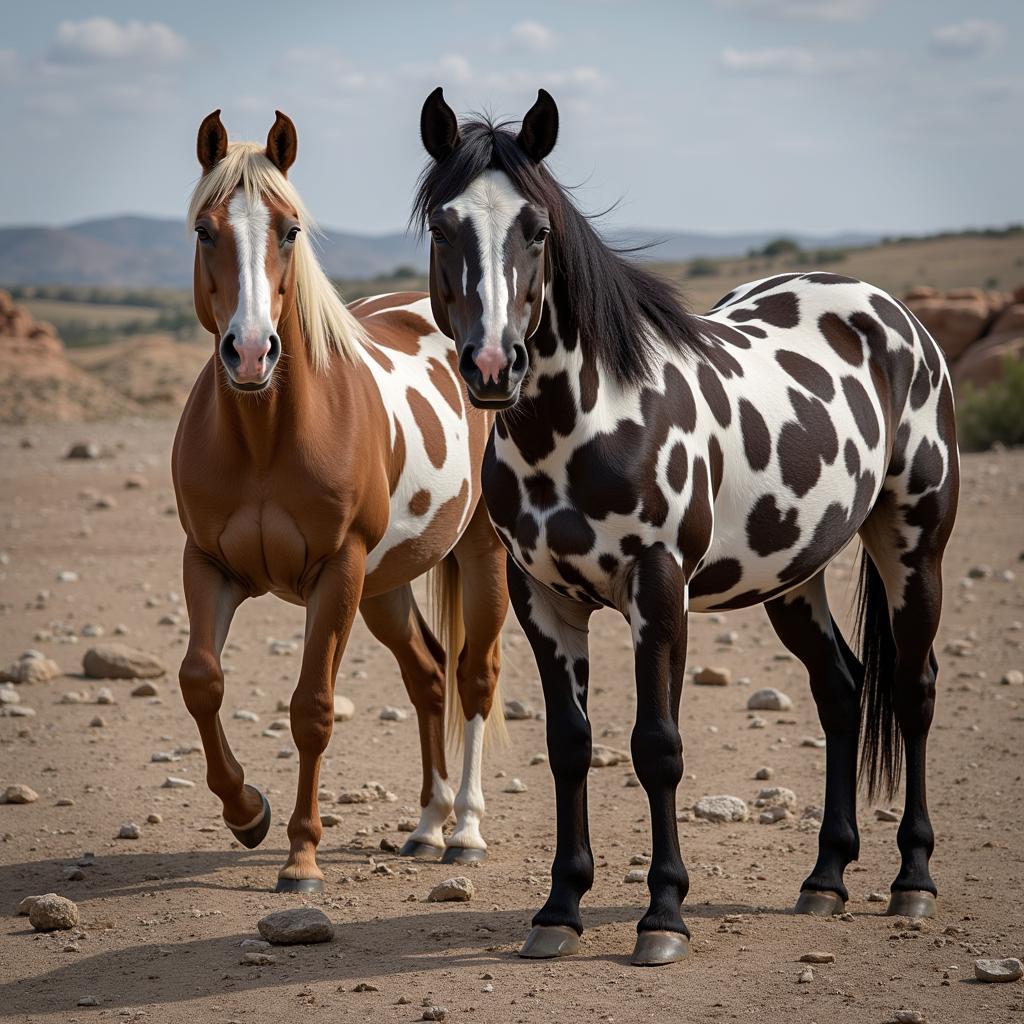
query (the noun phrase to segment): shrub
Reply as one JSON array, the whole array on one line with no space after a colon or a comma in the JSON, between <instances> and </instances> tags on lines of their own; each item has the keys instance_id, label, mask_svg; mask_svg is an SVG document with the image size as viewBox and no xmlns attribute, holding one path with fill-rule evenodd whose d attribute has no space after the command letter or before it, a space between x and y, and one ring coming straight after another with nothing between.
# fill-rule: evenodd
<instances>
[{"instance_id":1,"label":"shrub","mask_svg":"<svg viewBox=\"0 0 1024 1024\"><path fill-rule=\"evenodd\" d=\"M1002 377L981 390L967 384L959 401L957 417L959 443L962 450L973 451L987 450L995 444L1024 445L1024 361L1009 359L1004 364Z\"/></svg>"},{"instance_id":2,"label":"shrub","mask_svg":"<svg viewBox=\"0 0 1024 1024\"><path fill-rule=\"evenodd\" d=\"M702 257L698 257L690 262L687 271L687 277L717 276L718 272L718 266L714 261Z\"/></svg>"}]
</instances>

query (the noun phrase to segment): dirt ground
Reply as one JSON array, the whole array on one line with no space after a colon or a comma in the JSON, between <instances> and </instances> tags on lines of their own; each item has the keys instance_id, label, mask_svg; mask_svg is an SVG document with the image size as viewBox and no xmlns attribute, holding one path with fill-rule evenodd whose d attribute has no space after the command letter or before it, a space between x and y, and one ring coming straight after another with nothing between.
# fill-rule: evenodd
<instances>
[{"instance_id":1,"label":"dirt ground","mask_svg":"<svg viewBox=\"0 0 1024 1024\"><path fill-rule=\"evenodd\" d=\"M154 1022L415 1021L427 1003L447 1007L449 1022L665 1021L884 1022L903 1008L934 1022L1024 1022L1024 984L984 985L972 980L975 956L1022 956L1024 946L1024 791L1022 785L1024 687L999 682L1006 671L1024 668L1023 451L966 457L961 515L946 565L947 607L939 640L940 694L930 750L930 802L937 840L932 866L940 891L939 914L916 930L867 897L886 890L897 869L896 823L876 820L874 807L863 805L861 860L847 871L852 920L796 918L789 911L816 852L816 828L808 822L714 824L683 820L679 832L692 883L684 912L694 937L689 961L651 971L627 963L647 889L623 882L633 856L650 853L647 803L626 765L596 769L590 775L591 830L598 865L596 885L584 904L585 931L580 955L555 962L523 962L514 955L547 891L553 836L553 790L548 768L529 761L545 747L541 720L510 722L511 746L488 755L486 771L488 862L466 869L407 862L378 850L382 837L401 842L397 821L418 811L419 761L415 720L380 721L382 704L410 707L391 658L358 622L337 685L358 708L354 720L336 725L322 784L338 792L375 779L398 796L397 802L323 806L341 819L325 832L319 859L329 881L324 894L304 901L323 908L337 927L333 943L277 950L273 966L242 966L240 944L267 912L305 902L271 892L283 858L297 766L288 732L262 736L292 689L298 658L270 655L268 640L301 638L302 611L267 596L242 608L229 639L225 728L250 780L270 796L275 824L263 847L250 853L233 844L205 783L202 753L192 752L172 764L151 763L151 755L199 739L176 688L187 623L179 600L181 536L167 470L173 422L2 428L0 452L0 663L34 647L57 660L65 676L18 688L35 717L0 717L0 787L23 782L40 793L36 803L0 807L0 1018L41 1022L137 1019ZM803 668L784 655L761 609L692 620L690 665L726 665L734 682L724 689L686 685L682 715L687 774L679 793L680 809L706 794L735 794L753 803L758 766L774 767L775 783L795 790L800 810L822 800L824 751L800 741L820 734ZM628 630L615 614L600 612L592 633L592 716L598 741L626 749L634 710ZM80 675L88 624L166 660L157 700L129 696L134 683L89 681ZM53 890L79 903L80 930L39 935L15 911L22 897ZM504 694L542 708L541 690L527 644L511 616L506 628ZM762 713L768 726L751 730L746 701L753 686L778 686L794 699L791 713ZM425 903L431 885L458 872L472 876L476 897L465 905ZM852 595L849 551L832 571L831 591L844 623ZM84 437L111 447L113 456L89 462L63 460L69 444ZM797 983L809 950L834 952L836 963L815 967L811 984ZM76 882L64 875L89 850L96 858ZM162 789L168 774L196 781L195 789ZM126 821L140 823L139 840L115 839ZM115 690L116 704L95 705L103 684ZM527 783L528 793L502 792L513 775ZM67 691L86 691L86 703L60 703ZM142 489L123 488L131 473L146 477ZM257 713L259 722L232 719L239 708ZM966 579L983 562L993 570L986 578ZM113 496L115 507L95 508L97 494Z\"/></svg>"}]
</instances>

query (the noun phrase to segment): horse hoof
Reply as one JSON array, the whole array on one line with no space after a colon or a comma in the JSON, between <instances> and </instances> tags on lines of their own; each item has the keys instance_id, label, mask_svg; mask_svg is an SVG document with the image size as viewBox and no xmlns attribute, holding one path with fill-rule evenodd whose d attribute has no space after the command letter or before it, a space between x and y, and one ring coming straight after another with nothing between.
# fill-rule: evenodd
<instances>
[{"instance_id":1,"label":"horse hoof","mask_svg":"<svg viewBox=\"0 0 1024 1024\"><path fill-rule=\"evenodd\" d=\"M573 928L566 926L534 926L517 954L522 958L537 959L545 959L574 954L579 951L579 935Z\"/></svg>"},{"instance_id":2,"label":"horse hoof","mask_svg":"<svg viewBox=\"0 0 1024 1024\"><path fill-rule=\"evenodd\" d=\"M279 877L275 892L280 893L291 893L306 894L319 893L324 890L324 883L322 879L316 878L299 878Z\"/></svg>"},{"instance_id":3,"label":"horse hoof","mask_svg":"<svg viewBox=\"0 0 1024 1024\"><path fill-rule=\"evenodd\" d=\"M824 891L802 890L794 908L794 913L801 915L824 916L833 916L841 914L845 911L845 901L839 893L832 891Z\"/></svg>"},{"instance_id":4,"label":"horse hoof","mask_svg":"<svg viewBox=\"0 0 1024 1024\"><path fill-rule=\"evenodd\" d=\"M403 845L399 852L400 856L416 858L416 859L438 861L444 853L444 848L421 842L417 840L409 839Z\"/></svg>"},{"instance_id":5,"label":"horse hoof","mask_svg":"<svg viewBox=\"0 0 1024 1024\"><path fill-rule=\"evenodd\" d=\"M247 828L239 829L226 822L230 830L239 842L248 849L253 849L259 846L268 833L271 823L271 809L266 796L260 793L262 804L262 815L257 823Z\"/></svg>"},{"instance_id":6,"label":"horse hoof","mask_svg":"<svg viewBox=\"0 0 1024 1024\"><path fill-rule=\"evenodd\" d=\"M442 864L466 864L484 861L487 857L487 849L448 846L445 850L441 860Z\"/></svg>"},{"instance_id":7,"label":"horse hoof","mask_svg":"<svg viewBox=\"0 0 1024 1024\"><path fill-rule=\"evenodd\" d=\"M936 898L931 892L922 890L909 890L905 891L893 891L886 911L886 916L902 916L912 918L926 918L935 916L937 905Z\"/></svg>"},{"instance_id":8,"label":"horse hoof","mask_svg":"<svg viewBox=\"0 0 1024 1024\"><path fill-rule=\"evenodd\" d=\"M687 958L690 950L689 939L685 934L660 930L639 932L631 959L632 964L638 966L659 966L674 963Z\"/></svg>"}]
</instances>

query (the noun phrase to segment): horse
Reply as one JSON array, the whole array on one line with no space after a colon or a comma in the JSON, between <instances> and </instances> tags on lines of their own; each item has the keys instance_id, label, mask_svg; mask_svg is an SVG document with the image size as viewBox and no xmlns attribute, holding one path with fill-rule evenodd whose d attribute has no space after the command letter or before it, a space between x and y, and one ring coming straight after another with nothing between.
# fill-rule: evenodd
<instances>
[{"instance_id":1,"label":"horse","mask_svg":"<svg viewBox=\"0 0 1024 1024\"><path fill-rule=\"evenodd\" d=\"M585 791L592 744L588 715L588 619L598 607L615 608L630 622L638 707L630 742L633 765L649 800L652 840L648 909L638 923L633 964L662 965L687 956L690 935L680 909L689 888L676 825L676 791L684 770L678 716L684 677L688 614L763 605L781 641L805 665L827 743L825 798L817 860L796 901L797 914L842 913L848 895L842 874L859 849L856 810L858 768L870 794L893 794L906 761L905 811L896 837L902 862L892 887L888 914L929 916L937 904L928 862L935 843L925 793L926 745L935 702L937 662L932 648L941 610L941 563L957 506L959 471L951 380L938 346L903 304L868 284L828 272L788 272L734 288L703 317L691 313L669 283L606 244L544 164L558 137L558 108L543 89L516 132L510 122L457 118L437 88L421 108L421 139L430 158L419 180L411 221L430 232L430 296L435 322L459 347L459 367L475 406L498 412L483 466L484 501L507 554L512 606L533 648L546 701L549 760L555 788L557 840L549 895L519 953L538 959L576 952L582 930L579 902L594 880ZM863 546L859 585L860 653L855 655L830 614L824 568L858 534Z\"/></svg>"},{"instance_id":2,"label":"horse","mask_svg":"<svg viewBox=\"0 0 1024 1024\"><path fill-rule=\"evenodd\" d=\"M491 416L470 406L455 367L455 348L433 325L425 293L398 293L368 298L346 307L323 272L308 236L316 229L288 175L298 148L292 121L279 111L266 143L230 142L217 110L199 126L197 152L202 172L191 199L187 222L195 230L194 299L197 318L214 339L214 350L191 390L173 445L172 469L179 516L186 535L182 571L191 632L179 675L184 702L198 726L205 754L209 789L221 799L225 823L243 847L256 848L271 826L267 797L246 782L218 716L224 693L221 653L233 615L244 599L269 593L306 608L304 650L290 706L290 726L299 757L297 797L288 826L289 854L278 875L276 891L309 893L324 889L315 851L323 832L317 798L320 760L332 734L334 682L357 609L374 637L392 651L417 714L423 773L420 820L400 852L457 864L487 857L480 826L484 811L481 779L484 732L501 730L499 635L508 606L503 552L481 502L480 468ZM457 796L447 782L444 721L447 701L450 728L464 719L464 770ZM438 636L431 630L417 606L410 583L432 569ZM446 839L441 829L454 808L456 828Z\"/></svg>"}]
</instances>

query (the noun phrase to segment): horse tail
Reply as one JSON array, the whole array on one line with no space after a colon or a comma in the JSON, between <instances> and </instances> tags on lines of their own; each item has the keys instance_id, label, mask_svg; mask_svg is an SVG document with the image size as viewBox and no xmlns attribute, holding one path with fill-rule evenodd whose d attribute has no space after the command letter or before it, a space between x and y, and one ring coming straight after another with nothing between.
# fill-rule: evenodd
<instances>
[{"instance_id":1,"label":"horse tail","mask_svg":"<svg viewBox=\"0 0 1024 1024\"><path fill-rule=\"evenodd\" d=\"M896 647L893 635L885 586L877 568L865 548L862 552L857 598L856 627L864 670L864 678L861 696L861 732L860 779L865 783L870 800L880 796L891 798L899 785L902 767L902 738L895 716L894 695Z\"/></svg>"}]
</instances>

